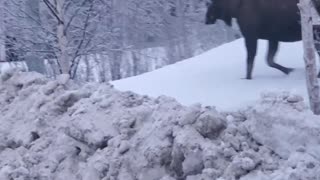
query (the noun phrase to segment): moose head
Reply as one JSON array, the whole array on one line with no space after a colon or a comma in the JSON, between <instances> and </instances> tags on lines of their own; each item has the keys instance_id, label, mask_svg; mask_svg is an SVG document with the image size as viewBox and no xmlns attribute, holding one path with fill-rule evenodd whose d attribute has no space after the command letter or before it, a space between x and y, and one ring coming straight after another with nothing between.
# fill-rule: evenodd
<instances>
[{"instance_id":1,"label":"moose head","mask_svg":"<svg viewBox=\"0 0 320 180\"><path fill-rule=\"evenodd\" d=\"M210 24L215 24L217 20L221 20L225 22L228 26L231 26L233 17L236 17L238 9L239 9L241 0L212 0L206 5L208 6L206 14L206 18L205 23L209 25Z\"/></svg>"}]
</instances>

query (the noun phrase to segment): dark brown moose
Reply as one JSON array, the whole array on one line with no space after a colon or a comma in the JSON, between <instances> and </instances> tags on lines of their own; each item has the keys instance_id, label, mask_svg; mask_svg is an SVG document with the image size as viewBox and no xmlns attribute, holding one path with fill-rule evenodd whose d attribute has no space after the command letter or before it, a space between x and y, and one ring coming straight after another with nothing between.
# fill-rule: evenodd
<instances>
[{"instance_id":1,"label":"dark brown moose","mask_svg":"<svg viewBox=\"0 0 320 180\"><path fill-rule=\"evenodd\" d=\"M224 21L227 25L231 26L232 18L236 19L244 38L247 51L247 64L246 79L252 79L252 73L257 46L257 39L263 39L268 40L269 44L267 59L267 64L271 67L275 68L288 75L293 69L282 66L275 62L274 58L277 51L279 42L293 42L301 40L301 28L299 10L297 5L300 0L213 0L208 6L208 9L206 15L206 24L214 24L219 19ZM320 71L318 76L320 79Z\"/></svg>"}]
</instances>

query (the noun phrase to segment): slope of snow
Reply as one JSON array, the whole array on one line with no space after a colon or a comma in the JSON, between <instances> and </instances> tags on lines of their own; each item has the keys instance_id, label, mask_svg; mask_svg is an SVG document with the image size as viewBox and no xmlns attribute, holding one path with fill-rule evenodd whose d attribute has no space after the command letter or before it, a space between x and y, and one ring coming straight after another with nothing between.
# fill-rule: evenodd
<instances>
[{"instance_id":1,"label":"slope of snow","mask_svg":"<svg viewBox=\"0 0 320 180\"><path fill-rule=\"evenodd\" d=\"M306 107L301 97L288 93L265 93L254 106L240 111L226 113L220 112L212 107L205 107L198 104L188 107L180 104L172 98L162 96L155 99L130 92L120 92L108 84L88 84L78 85L71 81L65 76L60 76L57 80L51 81L36 73L7 73L0 75L0 180L59 180L63 179L74 180L208 180L216 179L223 180L308 180L315 180L320 179L320 146L319 142L320 130L319 116L314 116ZM236 102L230 98L231 103Z\"/></svg>"},{"instance_id":2,"label":"slope of snow","mask_svg":"<svg viewBox=\"0 0 320 180\"><path fill-rule=\"evenodd\" d=\"M180 102L186 105L190 105L198 102L207 105L213 105L220 109L227 110L236 109L239 107L244 106L257 100L262 92L272 90L281 90L292 91L307 97L304 70L302 46L302 42L280 44L279 51L276 57L276 61L283 66L291 67L297 69L293 73L287 76L277 70L267 66L265 58L267 50L267 42L260 39L253 75L254 79L249 81L244 79L246 66L246 51L244 45L243 38L221 46L203 54L195 57L163 68L158 70L134 77L112 82L118 90L130 90L142 94L146 94L155 97L164 94L175 98Z\"/></svg>"}]
</instances>

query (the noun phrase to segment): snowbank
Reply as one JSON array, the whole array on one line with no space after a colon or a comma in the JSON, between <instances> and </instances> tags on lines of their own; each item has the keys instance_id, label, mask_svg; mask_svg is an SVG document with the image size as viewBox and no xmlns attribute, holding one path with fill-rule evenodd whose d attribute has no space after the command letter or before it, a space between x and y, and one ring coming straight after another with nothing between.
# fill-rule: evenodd
<instances>
[{"instance_id":1,"label":"snowbank","mask_svg":"<svg viewBox=\"0 0 320 180\"><path fill-rule=\"evenodd\" d=\"M77 180L185 180L210 180L214 179L225 180L239 179L244 180L277 180L320 179L320 143L319 139L320 127L319 117L312 115L305 105L301 97L285 93L267 93L263 95L260 102L256 105L237 112L219 112L213 107L204 107L198 104L188 107L182 105L172 98L161 96L154 99L129 92L122 92L115 90L110 84L75 84L65 76L60 76L56 81L51 81L36 73L14 73L8 72L1 75L0 92L0 179L25 180L29 179L48 180L60 179Z\"/></svg>"}]
</instances>

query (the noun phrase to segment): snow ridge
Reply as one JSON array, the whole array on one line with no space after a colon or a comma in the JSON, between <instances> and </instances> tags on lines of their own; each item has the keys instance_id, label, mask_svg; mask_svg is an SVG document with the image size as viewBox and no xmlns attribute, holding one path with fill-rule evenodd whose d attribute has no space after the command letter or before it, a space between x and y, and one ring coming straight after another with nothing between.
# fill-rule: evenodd
<instances>
[{"instance_id":1,"label":"snow ridge","mask_svg":"<svg viewBox=\"0 0 320 180\"><path fill-rule=\"evenodd\" d=\"M37 73L8 72L1 75L0 92L0 110L1 114L0 123L0 179L26 180L30 179L47 180L79 180L210 180L214 179L223 180L251 180L255 179L264 180L320 179L320 147L318 138L320 134L320 126L319 117L311 114L304 104L303 99L299 96L283 92L267 93L263 95L260 102L254 106L235 112L218 112L214 107L197 104L188 107L182 105L172 98L163 96L154 99L129 92L121 92L115 89L109 84L76 84L65 76L60 76L56 81L49 80Z\"/></svg>"}]
</instances>

